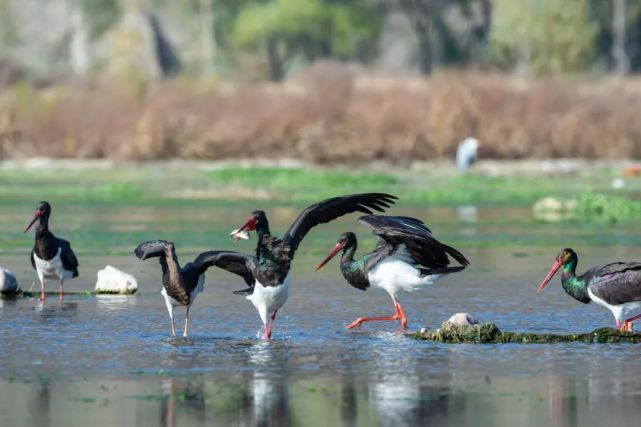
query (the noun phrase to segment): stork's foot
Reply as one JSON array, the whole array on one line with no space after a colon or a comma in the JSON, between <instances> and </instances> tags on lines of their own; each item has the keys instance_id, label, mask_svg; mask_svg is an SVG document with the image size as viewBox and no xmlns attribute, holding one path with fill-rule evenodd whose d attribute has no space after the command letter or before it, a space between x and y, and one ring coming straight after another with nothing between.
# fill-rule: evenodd
<instances>
[{"instance_id":1,"label":"stork's foot","mask_svg":"<svg viewBox=\"0 0 641 427\"><path fill-rule=\"evenodd\" d=\"M270 340L272 333L271 323L270 321L270 325L264 325L264 340Z\"/></svg>"},{"instance_id":2,"label":"stork's foot","mask_svg":"<svg viewBox=\"0 0 641 427\"><path fill-rule=\"evenodd\" d=\"M358 318L346 326L347 329L352 329L361 326L364 320L364 318Z\"/></svg>"},{"instance_id":3,"label":"stork's foot","mask_svg":"<svg viewBox=\"0 0 641 427\"><path fill-rule=\"evenodd\" d=\"M348 329L352 329L361 326L363 322L374 321L390 321L397 320L401 319L401 315L397 312L395 315L386 317L362 317L358 318L354 321L345 327Z\"/></svg>"}]
</instances>

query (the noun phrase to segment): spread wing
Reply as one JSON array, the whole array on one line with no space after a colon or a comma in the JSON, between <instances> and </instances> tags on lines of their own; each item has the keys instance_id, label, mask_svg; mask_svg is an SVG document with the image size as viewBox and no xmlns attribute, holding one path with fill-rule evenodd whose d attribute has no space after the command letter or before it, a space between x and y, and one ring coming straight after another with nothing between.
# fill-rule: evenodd
<instances>
[{"instance_id":1,"label":"spread wing","mask_svg":"<svg viewBox=\"0 0 641 427\"><path fill-rule=\"evenodd\" d=\"M399 216L367 215L358 218L359 222L373 229L373 233L380 238L376 252L386 255L393 253L404 248L415 264L433 269L447 267L450 263L448 255L464 266L470 265L468 260L457 250L440 242L434 238L430 230L419 220L414 218Z\"/></svg>"},{"instance_id":2,"label":"spread wing","mask_svg":"<svg viewBox=\"0 0 641 427\"><path fill-rule=\"evenodd\" d=\"M135 256L140 259L143 260L153 257L157 257L165 255L165 247L168 241L162 240L155 240L141 243L135 248L134 253Z\"/></svg>"},{"instance_id":3,"label":"spread wing","mask_svg":"<svg viewBox=\"0 0 641 427\"><path fill-rule=\"evenodd\" d=\"M381 193L363 193L332 198L319 202L308 207L301 213L290 227L283 238L284 243L290 247L289 255L291 260L298 246L309 230L317 225L329 222L344 215L354 212L360 212L370 214L374 211L383 212L393 204L397 198L392 195Z\"/></svg>"},{"instance_id":4,"label":"spread wing","mask_svg":"<svg viewBox=\"0 0 641 427\"><path fill-rule=\"evenodd\" d=\"M199 254L192 264L195 268L202 269L203 273L209 267L215 266L242 277L249 287L253 288L255 281L254 274L257 270L257 261L254 256L231 251L210 251Z\"/></svg>"},{"instance_id":5,"label":"spread wing","mask_svg":"<svg viewBox=\"0 0 641 427\"><path fill-rule=\"evenodd\" d=\"M641 263L631 263L617 262L589 270L584 275L587 279L591 290L594 294L605 301L610 304L617 305L634 301L641 301Z\"/></svg>"}]
</instances>

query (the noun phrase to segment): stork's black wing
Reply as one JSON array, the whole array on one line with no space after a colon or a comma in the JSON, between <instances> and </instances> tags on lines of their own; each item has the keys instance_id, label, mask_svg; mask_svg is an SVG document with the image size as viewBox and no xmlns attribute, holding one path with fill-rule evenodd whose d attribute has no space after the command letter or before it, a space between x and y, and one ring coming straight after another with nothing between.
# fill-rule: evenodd
<instances>
[{"instance_id":1,"label":"stork's black wing","mask_svg":"<svg viewBox=\"0 0 641 427\"><path fill-rule=\"evenodd\" d=\"M254 275L257 271L257 261L254 256L231 251L209 251L200 254L192 263L195 268L199 268L203 271L210 267L215 266L242 277L250 288L253 288L255 282Z\"/></svg>"},{"instance_id":2,"label":"stork's black wing","mask_svg":"<svg viewBox=\"0 0 641 427\"><path fill-rule=\"evenodd\" d=\"M310 229L319 224L326 223L344 215L354 212L360 212L370 214L374 211L383 212L393 204L397 198L392 195L381 193L363 193L332 198L319 202L308 207L301 213L287 231L283 238L284 243L290 248L289 255L291 260L297 248L300 243Z\"/></svg>"},{"instance_id":3,"label":"stork's black wing","mask_svg":"<svg viewBox=\"0 0 641 427\"><path fill-rule=\"evenodd\" d=\"M61 258L62 264L65 270L73 272L73 277L78 277L78 268L79 264L75 254L71 248L70 242L63 239L57 238L59 246L61 249Z\"/></svg>"},{"instance_id":4,"label":"stork's black wing","mask_svg":"<svg viewBox=\"0 0 641 427\"><path fill-rule=\"evenodd\" d=\"M373 229L373 233L381 239L377 248L378 252L390 254L398 249L403 244L409 255L416 264L433 269L447 267L450 262L448 255L464 266L470 265L467 259L457 250L440 242L434 238L430 230L419 220L414 218L398 216L366 215L359 218L358 221ZM388 246L389 251L383 251L383 246Z\"/></svg>"},{"instance_id":5,"label":"stork's black wing","mask_svg":"<svg viewBox=\"0 0 641 427\"><path fill-rule=\"evenodd\" d=\"M581 278L587 280L591 291L597 296L609 304L616 305L622 304L628 302L641 301L641 263L634 263L616 262L592 269L583 274Z\"/></svg>"},{"instance_id":6,"label":"stork's black wing","mask_svg":"<svg viewBox=\"0 0 641 427\"><path fill-rule=\"evenodd\" d=\"M142 260L144 260L153 257L157 257L161 256L165 254L165 247L168 242L164 240L155 240L141 243L135 248L134 252L135 256Z\"/></svg>"}]
</instances>

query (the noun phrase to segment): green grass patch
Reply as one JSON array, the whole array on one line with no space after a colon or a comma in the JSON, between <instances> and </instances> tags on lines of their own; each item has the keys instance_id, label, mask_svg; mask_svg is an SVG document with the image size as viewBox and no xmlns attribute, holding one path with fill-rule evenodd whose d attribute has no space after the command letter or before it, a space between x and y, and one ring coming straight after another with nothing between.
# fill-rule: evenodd
<instances>
[{"instance_id":1,"label":"green grass patch","mask_svg":"<svg viewBox=\"0 0 641 427\"><path fill-rule=\"evenodd\" d=\"M636 220L641 219L641 201L618 196L599 193L583 193L578 196L575 211L577 218L582 219L598 220L610 222L619 222Z\"/></svg>"}]
</instances>

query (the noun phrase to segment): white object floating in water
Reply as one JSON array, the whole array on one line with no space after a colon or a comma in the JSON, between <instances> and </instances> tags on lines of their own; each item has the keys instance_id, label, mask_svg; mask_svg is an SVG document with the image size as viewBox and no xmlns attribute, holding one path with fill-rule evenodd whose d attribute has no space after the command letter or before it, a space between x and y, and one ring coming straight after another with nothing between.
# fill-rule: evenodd
<instances>
[{"instance_id":1,"label":"white object floating in water","mask_svg":"<svg viewBox=\"0 0 641 427\"><path fill-rule=\"evenodd\" d=\"M109 294L132 294L136 292L138 286L137 281L134 276L117 269L109 265L108 265L103 269L98 271L97 276L97 282L94 290L98 293Z\"/></svg>"},{"instance_id":2,"label":"white object floating in water","mask_svg":"<svg viewBox=\"0 0 641 427\"><path fill-rule=\"evenodd\" d=\"M447 323L450 323L462 326L473 325L480 323L475 317L468 313L456 313L448 319Z\"/></svg>"},{"instance_id":3,"label":"white object floating in water","mask_svg":"<svg viewBox=\"0 0 641 427\"><path fill-rule=\"evenodd\" d=\"M479 139L472 137L468 137L462 141L459 145L457 149L456 156L456 164L460 174L465 174L469 168L476 160L478 156L477 154L479 145Z\"/></svg>"},{"instance_id":4,"label":"white object floating in water","mask_svg":"<svg viewBox=\"0 0 641 427\"><path fill-rule=\"evenodd\" d=\"M244 231L239 231L239 229L234 229L230 234L231 238L236 242L237 242L241 239L248 240L250 237L248 232Z\"/></svg>"},{"instance_id":5,"label":"white object floating in water","mask_svg":"<svg viewBox=\"0 0 641 427\"><path fill-rule=\"evenodd\" d=\"M6 294L10 294L18 292L18 284L15 275L10 271L0 267L0 293Z\"/></svg>"}]
</instances>

